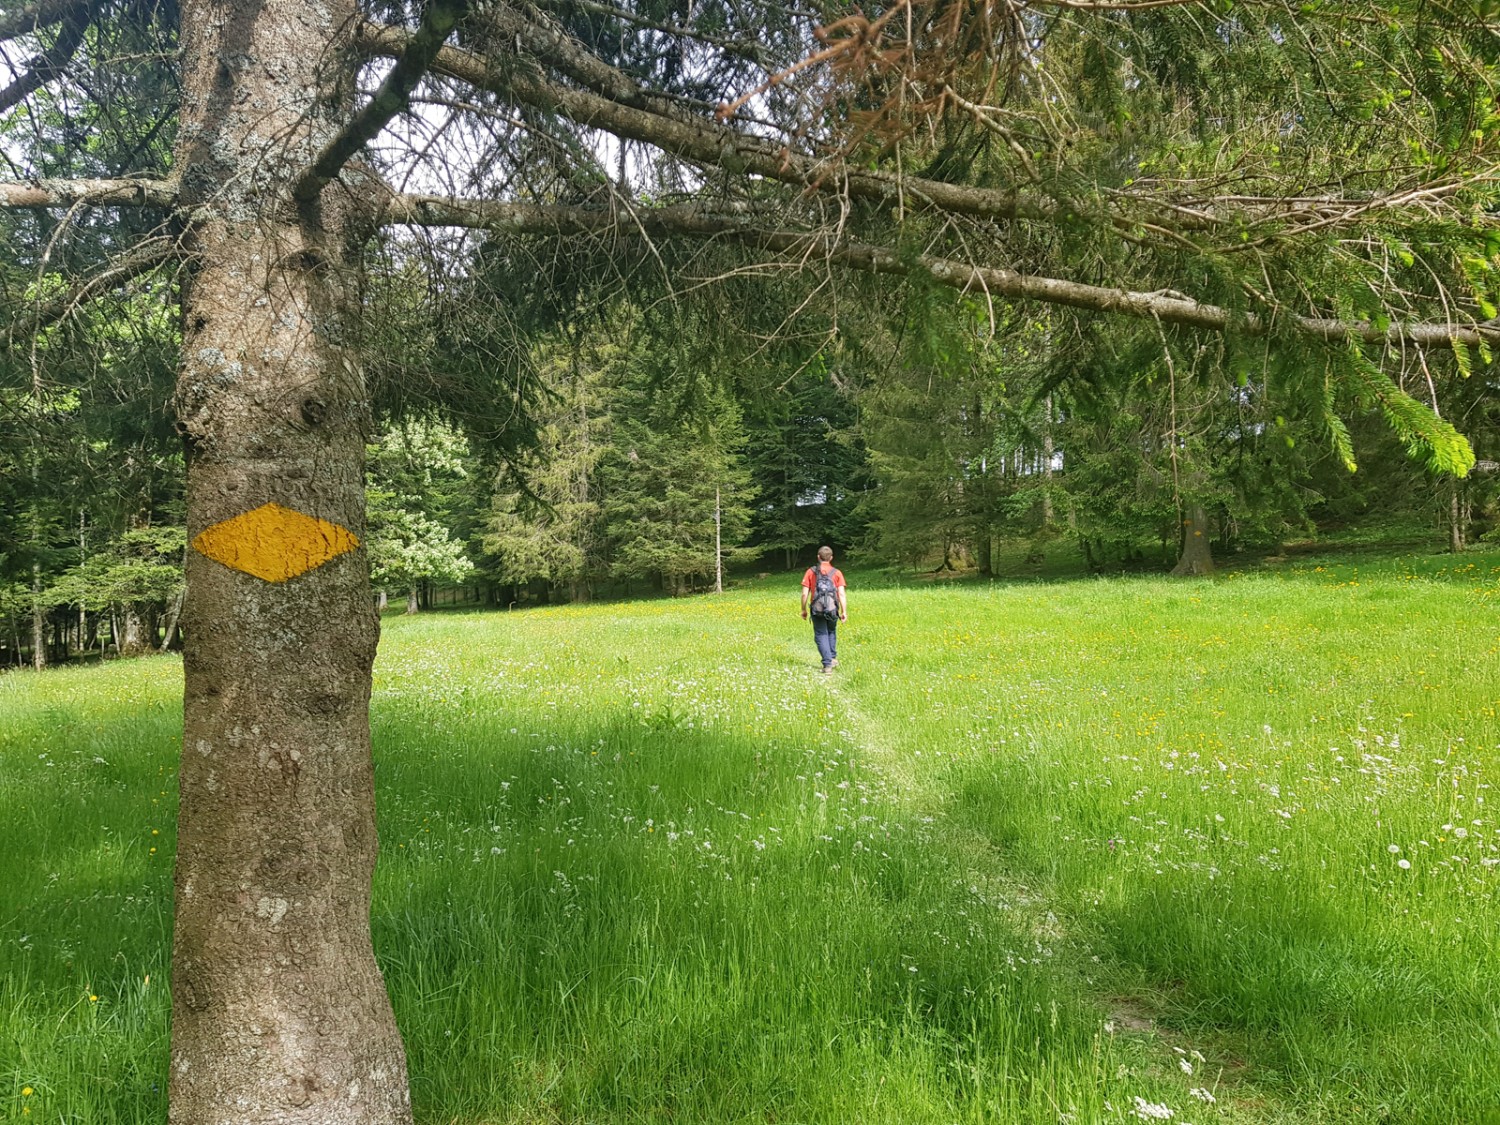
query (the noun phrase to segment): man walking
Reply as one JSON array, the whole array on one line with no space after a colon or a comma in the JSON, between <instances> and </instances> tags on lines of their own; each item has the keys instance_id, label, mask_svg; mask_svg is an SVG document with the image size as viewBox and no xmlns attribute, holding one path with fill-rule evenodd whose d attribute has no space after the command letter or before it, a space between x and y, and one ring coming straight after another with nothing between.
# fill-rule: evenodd
<instances>
[{"instance_id":1,"label":"man walking","mask_svg":"<svg viewBox=\"0 0 1500 1125\"><path fill-rule=\"evenodd\" d=\"M829 674L838 663L836 652L836 632L838 623L848 617L844 574L832 565L833 553L831 546L822 546L818 552L818 563L806 571L802 582L801 603L801 616L806 619L811 615L815 640L821 657L824 674Z\"/></svg>"}]
</instances>

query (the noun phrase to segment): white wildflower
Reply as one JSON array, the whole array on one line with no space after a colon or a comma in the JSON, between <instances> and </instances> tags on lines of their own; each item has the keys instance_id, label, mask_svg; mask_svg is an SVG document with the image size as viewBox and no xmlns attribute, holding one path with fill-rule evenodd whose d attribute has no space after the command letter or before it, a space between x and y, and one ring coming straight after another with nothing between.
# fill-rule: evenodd
<instances>
[{"instance_id":1,"label":"white wildflower","mask_svg":"<svg viewBox=\"0 0 1500 1125\"><path fill-rule=\"evenodd\" d=\"M1150 1102L1139 1096L1135 1096L1132 1114L1142 1121L1163 1121L1170 1120L1174 1115L1174 1111L1164 1104Z\"/></svg>"},{"instance_id":2,"label":"white wildflower","mask_svg":"<svg viewBox=\"0 0 1500 1125\"><path fill-rule=\"evenodd\" d=\"M1178 1058L1178 1064L1183 1073L1191 1076L1194 1072L1193 1065L1185 1058Z\"/></svg>"},{"instance_id":3,"label":"white wildflower","mask_svg":"<svg viewBox=\"0 0 1500 1125\"><path fill-rule=\"evenodd\" d=\"M1199 1087L1190 1089L1188 1095L1207 1104L1215 1104L1217 1099L1208 1089Z\"/></svg>"}]
</instances>

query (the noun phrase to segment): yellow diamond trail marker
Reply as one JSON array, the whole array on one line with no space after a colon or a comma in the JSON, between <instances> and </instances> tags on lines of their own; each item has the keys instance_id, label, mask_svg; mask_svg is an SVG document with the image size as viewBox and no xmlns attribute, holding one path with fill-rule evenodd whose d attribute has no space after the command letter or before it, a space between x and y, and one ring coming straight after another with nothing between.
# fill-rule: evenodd
<instances>
[{"instance_id":1,"label":"yellow diamond trail marker","mask_svg":"<svg viewBox=\"0 0 1500 1125\"><path fill-rule=\"evenodd\" d=\"M194 538L192 545L199 553L224 565L272 583L279 583L316 568L359 545L358 537L340 525L268 502L260 507L214 525Z\"/></svg>"}]
</instances>

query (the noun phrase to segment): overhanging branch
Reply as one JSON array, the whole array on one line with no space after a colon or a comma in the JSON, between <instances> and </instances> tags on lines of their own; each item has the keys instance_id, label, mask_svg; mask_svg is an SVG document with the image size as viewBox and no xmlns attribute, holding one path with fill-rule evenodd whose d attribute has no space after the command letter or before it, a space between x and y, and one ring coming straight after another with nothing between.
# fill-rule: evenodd
<instances>
[{"instance_id":1,"label":"overhanging branch","mask_svg":"<svg viewBox=\"0 0 1500 1125\"><path fill-rule=\"evenodd\" d=\"M694 115L644 88L630 76L603 61L561 29L542 23L502 4L490 4L480 17L508 53L503 65L476 51L444 46L433 60L432 70L509 99L627 139L645 143L688 162L797 186L845 193L851 197L912 206L926 204L947 213L994 221L1031 220L1053 222L1094 206L1123 237L1136 239L1155 231L1179 249L1192 245L1182 236L1271 222L1276 227L1251 243L1227 244L1236 253L1287 237L1345 225L1377 211L1410 209L1429 216L1467 183L1453 180L1417 185L1389 196L1273 199L1236 196L1190 200L1188 205L1138 191L1109 191L1107 200L1066 202L1032 191L986 188L850 167L838 159L814 156ZM404 30L365 23L356 35L357 48L372 57L398 57L412 37ZM533 63L539 60L578 86L548 80Z\"/></svg>"},{"instance_id":2,"label":"overhanging branch","mask_svg":"<svg viewBox=\"0 0 1500 1125\"><path fill-rule=\"evenodd\" d=\"M172 208L178 203L177 187L174 181L122 178L118 179L49 179L26 182L0 182L0 208L33 209L67 208L80 205L93 206L126 206Z\"/></svg>"},{"instance_id":3,"label":"overhanging branch","mask_svg":"<svg viewBox=\"0 0 1500 1125\"><path fill-rule=\"evenodd\" d=\"M0 92L0 113L8 110L36 90L60 75L83 41L84 35L93 17L95 5L89 2L67 11L55 42L51 48L33 58L27 65L27 70Z\"/></svg>"},{"instance_id":4,"label":"overhanging branch","mask_svg":"<svg viewBox=\"0 0 1500 1125\"><path fill-rule=\"evenodd\" d=\"M343 165L379 134L388 122L408 106L410 95L468 6L467 0L431 0L424 9L420 26L416 33L407 37L394 66L372 98L322 151L314 163L293 186L292 196L302 204L315 200L324 187L336 177Z\"/></svg>"},{"instance_id":5,"label":"overhanging branch","mask_svg":"<svg viewBox=\"0 0 1500 1125\"><path fill-rule=\"evenodd\" d=\"M623 100L557 84L517 67L497 68L480 54L449 46L437 51L431 70L566 118L579 125L605 131L621 138L646 143L690 162L804 187L834 186L854 197L881 200L925 201L946 212L992 219L1055 218L1059 208L1051 200L1027 200L1007 191L963 186L915 177L900 178L841 166L665 107L640 108L650 100L646 91L618 92ZM371 57L399 57L412 36L401 30L365 24L357 35L358 47ZM524 47L545 58L563 42L543 30L521 40ZM591 67L581 51L566 66L600 75L598 59Z\"/></svg>"},{"instance_id":6,"label":"overhanging branch","mask_svg":"<svg viewBox=\"0 0 1500 1125\"><path fill-rule=\"evenodd\" d=\"M710 209L688 206L610 210L462 200L416 195L394 195L382 212L385 225L457 226L515 234L571 235L608 233L624 239L639 234L727 238L757 249L876 274L926 277L949 288L1012 300L1030 300L1214 332L1261 336L1286 328L1329 343L1363 342L1393 347L1414 346L1433 348L1500 346L1500 328L1478 323L1393 322L1385 327L1368 322L1301 316L1283 312L1274 318L1244 313L1177 295L1113 288L971 264L930 255L901 255L885 247L840 239L824 233L764 229L763 216L748 208Z\"/></svg>"}]
</instances>

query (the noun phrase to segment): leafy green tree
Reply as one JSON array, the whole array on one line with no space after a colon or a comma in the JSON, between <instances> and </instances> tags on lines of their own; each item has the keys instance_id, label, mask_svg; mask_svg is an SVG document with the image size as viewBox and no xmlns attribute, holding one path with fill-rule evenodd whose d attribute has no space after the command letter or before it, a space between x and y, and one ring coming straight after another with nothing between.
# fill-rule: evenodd
<instances>
[{"instance_id":1,"label":"leafy green tree","mask_svg":"<svg viewBox=\"0 0 1500 1125\"><path fill-rule=\"evenodd\" d=\"M184 589L182 558L188 540L181 526L153 526L128 530L69 570L47 592L54 605L80 606L84 610L109 615L119 654L127 657L157 650L160 630L165 629L160 643L171 644L180 619Z\"/></svg>"},{"instance_id":2,"label":"leafy green tree","mask_svg":"<svg viewBox=\"0 0 1500 1125\"><path fill-rule=\"evenodd\" d=\"M387 588L407 591L407 614L419 611L421 585L432 582L460 583L475 570L466 550L466 540L455 526L469 521L470 454L466 440L451 427L431 420L412 420L390 427L370 449L367 494L371 575L384 605Z\"/></svg>"}]
</instances>

